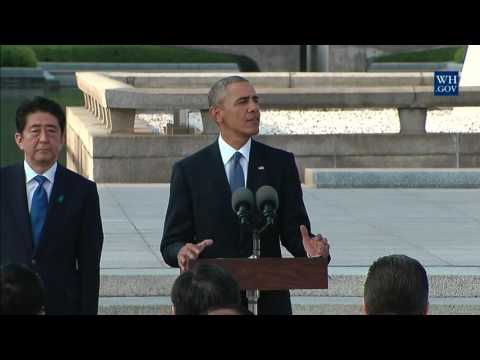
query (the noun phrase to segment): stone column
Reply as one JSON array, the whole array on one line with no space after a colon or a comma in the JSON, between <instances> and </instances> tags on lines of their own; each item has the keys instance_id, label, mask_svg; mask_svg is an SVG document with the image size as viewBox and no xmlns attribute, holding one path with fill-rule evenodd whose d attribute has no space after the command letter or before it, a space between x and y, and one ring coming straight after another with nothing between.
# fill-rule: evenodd
<instances>
[{"instance_id":1,"label":"stone column","mask_svg":"<svg viewBox=\"0 0 480 360\"><path fill-rule=\"evenodd\" d=\"M110 124L108 124L108 128L111 133L133 133L134 130L135 118L136 113L135 109L109 109L110 117L109 115Z\"/></svg>"},{"instance_id":2,"label":"stone column","mask_svg":"<svg viewBox=\"0 0 480 360\"><path fill-rule=\"evenodd\" d=\"M398 110L400 121L400 134L410 135L417 134L426 134L426 126L427 108L400 108Z\"/></svg>"},{"instance_id":3,"label":"stone column","mask_svg":"<svg viewBox=\"0 0 480 360\"><path fill-rule=\"evenodd\" d=\"M214 120L210 118L209 110L200 110L201 114L203 127L203 134L209 134L207 135L214 134L219 134L219 129L217 125Z\"/></svg>"},{"instance_id":4,"label":"stone column","mask_svg":"<svg viewBox=\"0 0 480 360\"><path fill-rule=\"evenodd\" d=\"M174 122L174 127L184 127L184 128L188 127L188 118L190 110L186 109L182 109L180 110L176 110L173 112Z\"/></svg>"}]
</instances>

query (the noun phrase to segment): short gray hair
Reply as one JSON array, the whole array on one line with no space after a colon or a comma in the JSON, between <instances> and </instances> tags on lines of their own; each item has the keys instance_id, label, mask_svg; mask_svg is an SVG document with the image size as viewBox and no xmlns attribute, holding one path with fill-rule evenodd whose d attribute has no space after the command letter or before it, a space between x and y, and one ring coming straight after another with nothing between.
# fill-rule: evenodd
<instances>
[{"instance_id":1,"label":"short gray hair","mask_svg":"<svg viewBox=\"0 0 480 360\"><path fill-rule=\"evenodd\" d=\"M218 81L213 85L208 94L209 107L211 107L220 104L223 100L225 96L226 88L231 84L241 82L249 82L248 80L240 76L229 76Z\"/></svg>"}]
</instances>

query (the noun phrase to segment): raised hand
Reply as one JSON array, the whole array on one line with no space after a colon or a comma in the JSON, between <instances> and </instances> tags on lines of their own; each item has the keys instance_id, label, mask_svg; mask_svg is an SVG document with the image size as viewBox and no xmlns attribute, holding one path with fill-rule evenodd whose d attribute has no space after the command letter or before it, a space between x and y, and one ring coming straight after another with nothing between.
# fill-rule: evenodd
<instances>
[{"instance_id":1,"label":"raised hand","mask_svg":"<svg viewBox=\"0 0 480 360\"><path fill-rule=\"evenodd\" d=\"M302 225L301 224L300 229L304 248L307 253L309 257L317 257L321 256L327 258L329 255L329 244L327 238L319 234L313 237L311 237L308 230L306 226Z\"/></svg>"},{"instance_id":2,"label":"raised hand","mask_svg":"<svg viewBox=\"0 0 480 360\"><path fill-rule=\"evenodd\" d=\"M206 239L201 242L197 244L188 243L183 246L180 250L177 256L178 262L181 272L188 271L189 265L190 260L196 260L199 256L202 251L207 247L213 245L213 239Z\"/></svg>"}]
</instances>

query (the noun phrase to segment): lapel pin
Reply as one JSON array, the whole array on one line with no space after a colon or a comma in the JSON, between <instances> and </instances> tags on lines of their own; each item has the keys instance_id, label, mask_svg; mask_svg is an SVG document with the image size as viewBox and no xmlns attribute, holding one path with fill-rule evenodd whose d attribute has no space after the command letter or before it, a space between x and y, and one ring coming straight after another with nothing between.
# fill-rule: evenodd
<instances>
[{"instance_id":1,"label":"lapel pin","mask_svg":"<svg viewBox=\"0 0 480 360\"><path fill-rule=\"evenodd\" d=\"M64 199L64 197L65 196L61 195L57 198L57 202L60 204L62 204Z\"/></svg>"},{"instance_id":2,"label":"lapel pin","mask_svg":"<svg viewBox=\"0 0 480 360\"><path fill-rule=\"evenodd\" d=\"M265 170L264 166L260 166L259 165L258 170Z\"/></svg>"}]
</instances>

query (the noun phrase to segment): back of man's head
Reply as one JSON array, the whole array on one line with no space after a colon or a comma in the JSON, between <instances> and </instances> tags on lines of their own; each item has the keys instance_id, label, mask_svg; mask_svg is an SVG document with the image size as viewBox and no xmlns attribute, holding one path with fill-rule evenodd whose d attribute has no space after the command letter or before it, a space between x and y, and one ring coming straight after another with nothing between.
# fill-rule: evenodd
<instances>
[{"instance_id":1,"label":"back of man's head","mask_svg":"<svg viewBox=\"0 0 480 360\"><path fill-rule=\"evenodd\" d=\"M212 307L207 310L206 315L254 315L253 313L241 305L239 304L236 304L232 305L226 305L216 306Z\"/></svg>"},{"instance_id":2,"label":"back of man's head","mask_svg":"<svg viewBox=\"0 0 480 360\"><path fill-rule=\"evenodd\" d=\"M235 279L227 271L220 267L208 264L200 264L188 271L181 274L175 281L172 288L171 297L175 315L198 315L204 313L210 308L214 306L240 304L241 299L239 286Z\"/></svg>"},{"instance_id":3,"label":"back of man's head","mask_svg":"<svg viewBox=\"0 0 480 360\"><path fill-rule=\"evenodd\" d=\"M365 313L370 315L379 314L410 314L425 315L428 311L428 299L429 287L427 274L423 266L416 260L404 255L390 255L378 259L370 266L364 288L364 299Z\"/></svg>"},{"instance_id":4,"label":"back of man's head","mask_svg":"<svg viewBox=\"0 0 480 360\"><path fill-rule=\"evenodd\" d=\"M43 314L45 305L46 298L45 289L42 281L38 274L24 265L18 264L9 264L0 268L0 314L11 315L30 315Z\"/></svg>"}]
</instances>

